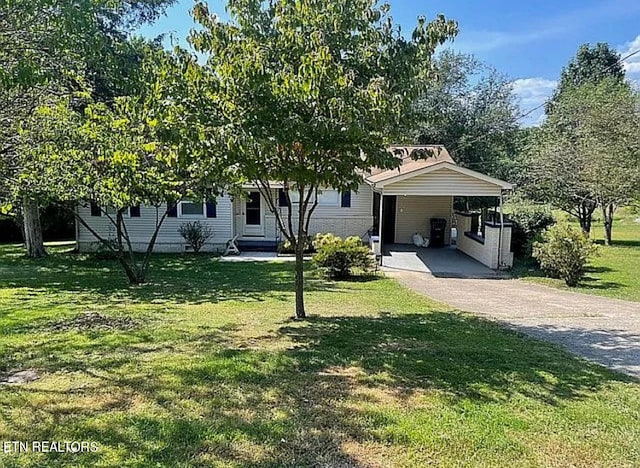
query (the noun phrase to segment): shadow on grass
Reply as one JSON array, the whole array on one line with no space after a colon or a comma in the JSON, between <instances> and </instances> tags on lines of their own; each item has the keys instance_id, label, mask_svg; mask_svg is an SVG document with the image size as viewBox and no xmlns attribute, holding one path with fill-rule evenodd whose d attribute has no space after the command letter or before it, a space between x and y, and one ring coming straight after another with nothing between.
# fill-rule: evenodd
<instances>
[{"instance_id":1,"label":"shadow on grass","mask_svg":"<svg viewBox=\"0 0 640 468\"><path fill-rule=\"evenodd\" d=\"M305 322L285 322L278 328L279 337L294 344L282 350L239 349L228 336L233 330L211 330L196 338L198 356L176 352L158 336L154 345L169 350L164 357L126 366L115 365L110 359L134 351L128 343L102 354L99 362L88 362L78 355L73 370L87 374L96 382L94 391L84 386L82 394L104 391L113 396L109 405L90 410L80 397L73 405L66 394L59 395L66 404L43 406L24 397L21 402L39 415L35 437L49 438L62 421L65 436L98 441L102 445L123 450L127 457L147 465L186 466L219 462L250 466L357 466L371 462L348 450L349 444L407 444L386 436L384 429L404 424L401 416L387 405L405 407L406 399L439 393L452 408L459 404L505 403L512 399L525 398L536 404L559 406L586 397L611 382L631 380L579 359L550 345L529 339L484 320L446 312L422 314L355 317L313 317ZM101 453L60 457L66 463L98 463Z\"/></svg>"},{"instance_id":2,"label":"shadow on grass","mask_svg":"<svg viewBox=\"0 0 640 468\"><path fill-rule=\"evenodd\" d=\"M151 262L147 283L139 286L129 286L120 265L114 260L98 260L94 257L85 255L53 254L46 258L33 261L23 258L17 246L2 246L3 255L0 261L0 288L28 288L32 290L20 295L27 302L42 291L65 292L76 294L76 302L95 302L100 298L112 298L123 301L155 304L170 303L215 303L229 300L252 301L261 301L268 297L287 301L294 288L292 271L294 266L291 262L219 262L217 257L204 255L154 255ZM334 284L323 280L317 275L309 274L306 286L309 291L332 289Z\"/></svg>"},{"instance_id":3,"label":"shadow on grass","mask_svg":"<svg viewBox=\"0 0 640 468\"><path fill-rule=\"evenodd\" d=\"M618 239L613 238L612 243L611 242L611 247L640 247L640 240ZM595 241L598 245L600 245L604 246L604 240L600 239L599 239Z\"/></svg>"},{"instance_id":4,"label":"shadow on grass","mask_svg":"<svg viewBox=\"0 0 640 468\"><path fill-rule=\"evenodd\" d=\"M513 326L517 330L540 339L570 346L577 353L592 360L628 373L633 373L640 378L640 335L622 329L608 328L599 329L576 327L560 327L548 325L540 326Z\"/></svg>"}]
</instances>

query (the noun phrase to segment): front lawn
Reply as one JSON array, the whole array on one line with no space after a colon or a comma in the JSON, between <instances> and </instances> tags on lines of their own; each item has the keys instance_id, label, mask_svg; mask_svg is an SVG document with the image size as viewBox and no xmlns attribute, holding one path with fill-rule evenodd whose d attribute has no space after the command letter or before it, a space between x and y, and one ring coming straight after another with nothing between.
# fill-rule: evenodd
<instances>
[{"instance_id":1,"label":"front lawn","mask_svg":"<svg viewBox=\"0 0 640 468\"><path fill-rule=\"evenodd\" d=\"M614 223L613 232L613 246L604 246L603 228L601 222L596 221L592 229L592 237L600 246L598 255L590 263L585 277L578 287L571 289L580 292L640 302L640 223L636 222L640 215L621 210ZM565 284L560 280L545 278L543 274L529 262L519 261L514 268L514 274L527 280L559 288L567 288Z\"/></svg>"},{"instance_id":2,"label":"front lawn","mask_svg":"<svg viewBox=\"0 0 640 468\"><path fill-rule=\"evenodd\" d=\"M288 263L223 263L206 256L155 256L149 285L128 289L116 264L61 252L36 263L22 258L18 247L0 246L0 372L6 376L21 370L35 370L40 379L24 385L0 385L0 440L98 441L99 452L81 454L0 454L0 466L402 466L636 466L640 464L640 383L578 359L556 347L530 339L413 294L388 278L333 283L309 276L307 302L310 320L292 321L292 265Z\"/></svg>"}]
</instances>

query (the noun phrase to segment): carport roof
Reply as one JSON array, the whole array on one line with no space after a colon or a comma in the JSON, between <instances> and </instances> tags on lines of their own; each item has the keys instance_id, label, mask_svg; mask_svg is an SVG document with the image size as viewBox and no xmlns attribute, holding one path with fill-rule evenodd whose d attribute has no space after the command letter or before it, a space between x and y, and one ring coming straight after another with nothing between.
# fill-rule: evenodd
<instances>
[{"instance_id":1,"label":"carport roof","mask_svg":"<svg viewBox=\"0 0 640 468\"><path fill-rule=\"evenodd\" d=\"M388 151L394 153L401 159L401 165L397 168L388 170L380 169L373 169L367 178L367 181L374 184L396 176L410 173L443 162L448 162L454 165L456 164L444 146L440 145L426 145L416 146L393 146L389 147Z\"/></svg>"},{"instance_id":2,"label":"carport roof","mask_svg":"<svg viewBox=\"0 0 640 468\"><path fill-rule=\"evenodd\" d=\"M399 168L374 172L364 179L373 187L380 187L444 169L493 185L505 190L513 189L513 185L507 182L470 169L461 167L457 165L444 146L430 145L422 146L391 147L390 150L402 155L402 162ZM415 159L416 155L424 159Z\"/></svg>"}]
</instances>

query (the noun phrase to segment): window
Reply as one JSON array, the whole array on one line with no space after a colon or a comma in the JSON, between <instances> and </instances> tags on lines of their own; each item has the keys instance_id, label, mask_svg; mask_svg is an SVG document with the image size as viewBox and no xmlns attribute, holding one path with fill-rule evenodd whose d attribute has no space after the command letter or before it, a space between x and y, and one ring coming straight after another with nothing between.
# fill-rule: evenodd
<instances>
[{"instance_id":1,"label":"window","mask_svg":"<svg viewBox=\"0 0 640 468\"><path fill-rule=\"evenodd\" d=\"M181 217L204 217L205 211L204 203L200 202L187 201L183 201L178 204L178 215Z\"/></svg>"},{"instance_id":2,"label":"window","mask_svg":"<svg viewBox=\"0 0 640 468\"><path fill-rule=\"evenodd\" d=\"M323 190L319 190L317 199L319 206L328 206L339 207L341 206L342 196L340 192L336 190L328 189ZM289 192L292 205L299 202L299 192L293 190ZM309 201L312 205L313 200Z\"/></svg>"},{"instance_id":3,"label":"window","mask_svg":"<svg viewBox=\"0 0 640 468\"><path fill-rule=\"evenodd\" d=\"M339 192L335 190L323 190L318 192L318 202L319 206L340 206L341 197Z\"/></svg>"},{"instance_id":4,"label":"window","mask_svg":"<svg viewBox=\"0 0 640 468\"><path fill-rule=\"evenodd\" d=\"M217 218L217 204L213 201L202 202L188 201L182 201L177 204L176 210L170 208L168 216L173 217L180 216L178 217L207 218Z\"/></svg>"},{"instance_id":5,"label":"window","mask_svg":"<svg viewBox=\"0 0 640 468\"><path fill-rule=\"evenodd\" d=\"M105 215L114 217L118 213L115 209L111 207L106 207L104 210L104 214L100 206L94 202L90 202L91 217L99 217ZM140 205L136 205L128 208L123 212L123 217L141 217Z\"/></svg>"}]
</instances>

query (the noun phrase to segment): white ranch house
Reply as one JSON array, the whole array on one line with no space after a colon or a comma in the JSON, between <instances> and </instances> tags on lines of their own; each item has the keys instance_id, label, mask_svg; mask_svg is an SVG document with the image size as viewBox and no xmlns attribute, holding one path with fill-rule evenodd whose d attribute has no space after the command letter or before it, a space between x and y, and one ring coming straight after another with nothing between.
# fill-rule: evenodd
<instances>
[{"instance_id":1,"label":"white ranch house","mask_svg":"<svg viewBox=\"0 0 640 468\"><path fill-rule=\"evenodd\" d=\"M379 238L383 250L391 245L412 245L414 233L430 238L432 219L444 219L446 223L442 243L446 246L452 244L452 226L457 233L455 245L457 249L492 269L510 267L514 261L511 251L511 225L501 220L478 226L477 214L454 212L454 196L480 196L495 197L501 203L503 194L513 188L509 183L457 165L443 146L429 146L390 147L403 160L398 170L371 170L357 191L346 193L330 190L322 190L309 229L309 234L330 232L343 237L358 236L367 242ZM213 229L213 235L204 247L203 251L224 251L228 241L236 236L241 249L274 248L284 237L277 227L275 215L271 213L257 188L248 186L246 199L234 199L226 194L217 198L215 203L182 201L172 210L160 229L155 248L156 252L185 252L188 246L178 232L179 225L188 221L199 220ZM126 219L127 230L136 250L144 250L154 229L158 214L155 207L140 206L131 208ZM94 205L80 205L77 209L84 220L100 234L110 236L115 234L112 224ZM77 224L77 248L81 251L95 250L98 244L92 234L81 224ZM278 192L282 188L273 183L274 199L279 200L279 209L286 213L286 204ZM432 157L416 160L412 158L414 151L430 151ZM436 248L437 239L432 239L432 247Z\"/></svg>"}]
</instances>

